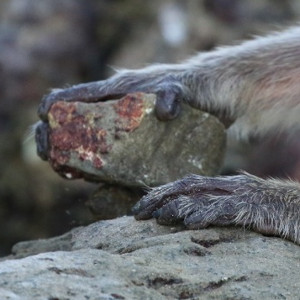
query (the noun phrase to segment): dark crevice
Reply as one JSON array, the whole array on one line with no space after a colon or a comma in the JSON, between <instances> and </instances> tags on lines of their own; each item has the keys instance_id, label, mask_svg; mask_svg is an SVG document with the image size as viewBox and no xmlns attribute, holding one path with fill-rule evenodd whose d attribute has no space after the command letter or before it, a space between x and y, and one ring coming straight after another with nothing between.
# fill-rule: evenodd
<instances>
[{"instance_id":1,"label":"dark crevice","mask_svg":"<svg viewBox=\"0 0 300 300\"><path fill-rule=\"evenodd\" d=\"M191 247L184 249L184 253L188 254L187 255L197 256L204 257L202 256L210 255L211 253L207 251L207 250L200 247L191 246ZM205 248L207 248L206 246Z\"/></svg>"},{"instance_id":2,"label":"dark crevice","mask_svg":"<svg viewBox=\"0 0 300 300\"><path fill-rule=\"evenodd\" d=\"M150 287L157 289L163 286L168 285L174 285L183 283L183 279L179 278L175 278L171 277L167 278L168 277L155 277L155 278L147 280L147 286Z\"/></svg>"}]
</instances>

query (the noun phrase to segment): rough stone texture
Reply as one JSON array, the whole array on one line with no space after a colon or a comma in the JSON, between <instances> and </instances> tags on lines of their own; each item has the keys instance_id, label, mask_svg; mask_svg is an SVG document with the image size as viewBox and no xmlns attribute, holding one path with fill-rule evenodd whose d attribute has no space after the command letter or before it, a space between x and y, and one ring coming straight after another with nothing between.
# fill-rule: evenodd
<instances>
[{"instance_id":1,"label":"rough stone texture","mask_svg":"<svg viewBox=\"0 0 300 300\"><path fill-rule=\"evenodd\" d=\"M128 186L153 186L175 180L187 174L194 173L206 175L216 174L222 163L225 146L225 131L223 125L214 117L206 113L185 106L179 117L172 121L164 122L157 120L154 111L155 95L136 93L128 95L117 101L112 101L93 103L69 103L61 101L54 103L49 112L49 160L54 169L67 178L78 178L83 177L89 180L96 180Z\"/></svg>"},{"instance_id":2,"label":"rough stone texture","mask_svg":"<svg viewBox=\"0 0 300 300\"><path fill-rule=\"evenodd\" d=\"M89 197L85 204L90 210L97 220L104 220L111 219L122 216L132 214L131 209L145 193L143 189L125 187L114 185L105 184L101 184Z\"/></svg>"},{"instance_id":3,"label":"rough stone texture","mask_svg":"<svg viewBox=\"0 0 300 300\"><path fill-rule=\"evenodd\" d=\"M63 236L50 239L19 243L13 249L14 255L0 263L0 290L2 299L273 299L299 299L300 288L299 284L300 280L299 266L300 256L299 246L279 238L267 237L239 228L213 228L196 231L180 231L181 227L164 227L156 224L153 220L137 222L130 216L117 219L97 222L86 227L77 228Z\"/></svg>"}]
</instances>

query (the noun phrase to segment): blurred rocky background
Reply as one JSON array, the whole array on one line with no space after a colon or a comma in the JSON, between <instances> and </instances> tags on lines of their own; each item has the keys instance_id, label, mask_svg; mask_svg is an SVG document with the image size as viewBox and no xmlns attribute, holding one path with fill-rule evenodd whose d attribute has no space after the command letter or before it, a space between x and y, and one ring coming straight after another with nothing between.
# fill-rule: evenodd
<instances>
[{"instance_id":1,"label":"blurred rocky background","mask_svg":"<svg viewBox=\"0 0 300 300\"><path fill-rule=\"evenodd\" d=\"M0 169L0 256L8 253L12 244L21 240L47 237L60 234L75 226L89 223L95 219L85 204L86 198L97 186L81 181L73 182L61 179L48 165L36 156L34 141L26 138L31 125L37 121L36 111L41 98L52 88L59 87L106 78L113 73L113 68L137 68L153 62L174 62L192 55L196 52L210 50L219 45L229 44L293 24L300 18L300 2L296 0L181 0L174 1L104 0L1 0L0 5ZM251 139L251 144L244 142L229 141L229 148L223 172L227 174L232 173L241 168L262 176L288 176L300 180L300 149L299 134L276 133L273 138Z\"/></svg>"}]
</instances>

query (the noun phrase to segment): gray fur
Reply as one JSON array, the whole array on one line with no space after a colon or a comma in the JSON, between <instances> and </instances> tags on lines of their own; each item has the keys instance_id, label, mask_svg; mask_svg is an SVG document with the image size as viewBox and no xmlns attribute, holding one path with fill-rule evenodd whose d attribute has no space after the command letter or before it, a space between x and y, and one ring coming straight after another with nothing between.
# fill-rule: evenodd
<instances>
[{"instance_id":1,"label":"gray fur","mask_svg":"<svg viewBox=\"0 0 300 300\"><path fill-rule=\"evenodd\" d=\"M266 37L262 37L234 46L220 48L206 53L200 53L196 56L179 64L159 64L136 70L121 70L114 76L106 80L74 86L60 91L55 91L46 97L40 109L40 116L44 118L50 104L56 100L92 102L138 91L156 93L167 88L175 93L178 100L187 102L194 107L220 113L236 121L232 130L245 137L250 133L263 133L273 128L290 128L300 123L299 117L300 109L300 86L298 82L300 75L300 27L294 27L279 33L274 33Z\"/></svg>"},{"instance_id":2,"label":"gray fur","mask_svg":"<svg viewBox=\"0 0 300 300\"><path fill-rule=\"evenodd\" d=\"M300 184L295 182L271 179L262 179L252 175L245 173L238 176L209 178L195 175L189 176L178 181L152 189L147 195L142 198L138 204L134 207L133 211L137 219L146 219L153 216L157 218L158 222L162 224L170 224L182 221L188 228L195 229L205 228L210 225L216 225L221 226L230 225L240 225L248 228L252 228L264 234L281 236L300 244L300 226L299 222L300 210Z\"/></svg>"},{"instance_id":3,"label":"gray fur","mask_svg":"<svg viewBox=\"0 0 300 300\"><path fill-rule=\"evenodd\" d=\"M300 123L300 86L298 80L300 76L300 27L295 27L285 31L245 42L239 45L221 48L205 53L200 53L196 56L179 64L159 64L136 70L121 70L115 75L107 80L78 85L59 91L55 91L45 98L40 109L40 115L44 119L50 104L57 100L95 102L104 99L113 98L127 93L139 91L151 93L157 93L167 89L175 94L178 101L185 101L194 107L219 113L236 121L232 130L245 137L250 133L263 133L273 128L290 128Z\"/></svg>"}]
</instances>

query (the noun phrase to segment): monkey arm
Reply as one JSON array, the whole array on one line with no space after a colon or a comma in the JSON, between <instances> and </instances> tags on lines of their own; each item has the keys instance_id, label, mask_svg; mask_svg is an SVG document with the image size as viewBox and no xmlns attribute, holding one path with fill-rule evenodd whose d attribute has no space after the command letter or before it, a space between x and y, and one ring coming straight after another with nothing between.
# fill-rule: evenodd
<instances>
[{"instance_id":1,"label":"monkey arm","mask_svg":"<svg viewBox=\"0 0 300 300\"><path fill-rule=\"evenodd\" d=\"M194 107L214 113L231 120L237 120L235 128L241 133L245 135L249 132L263 132L276 126L287 127L300 123L299 117L300 109L300 26L265 37L261 37L238 45L220 48L210 52L200 54L180 64L160 64L137 70L123 70L107 80L77 85L63 90L55 90L44 98L39 108L39 114L42 120L46 120L49 107L58 100L73 101L94 102L122 96L128 93L138 91L157 94L158 98L156 107L156 111L159 118L164 120L175 118L180 110L180 102L185 101Z\"/></svg>"},{"instance_id":2,"label":"monkey arm","mask_svg":"<svg viewBox=\"0 0 300 300\"><path fill-rule=\"evenodd\" d=\"M197 88L190 94L197 94L199 99L196 105L207 105L208 109L225 111L232 119L237 120L234 127L242 136L250 133L264 133L274 128L289 129L294 126L300 124L300 87L299 83L300 73L300 27L295 27L285 31L245 42L236 46L221 48L204 55L200 64L206 65L206 81L204 85L192 85L192 89ZM196 65L197 56L188 63ZM200 59L201 54L197 57Z\"/></svg>"},{"instance_id":3,"label":"monkey arm","mask_svg":"<svg viewBox=\"0 0 300 300\"><path fill-rule=\"evenodd\" d=\"M207 64L205 78L195 72L186 82L193 94L198 95L197 102L190 102L194 106L205 106L209 109L218 109L226 111L233 119L237 119L237 129L243 134L250 132L263 132L275 127L289 128L300 124L300 87L299 83L300 73L300 28L294 28L285 32L247 42L238 46L223 48L193 59L187 63L196 66L199 59L203 60L198 66ZM193 175L163 186L152 189L134 208L133 211L137 219L145 219L153 216L162 224L170 224L182 221L189 229L203 228L209 225L231 225L235 224L250 227L262 233L280 236L300 244L300 184L295 182L270 179L266 180L247 174L237 176L210 178ZM201 77L203 82L197 85L192 82L200 81L197 76Z\"/></svg>"},{"instance_id":4,"label":"monkey arm","mask_svg":"<svg viewBox=\"0 0 300 300\"><path fill-rule=\"evenodd\" d=\"M300 211L300 184L295 182L270 179L265 180L246 173L236 176L231 176L217 177L213 178L194 175L189 176L177 181L153 189L137 203L133 209L136 219L147 219L154 216L160 224L173 224L179 222L183 222L189 229L197 229L204 228L210 225L224 226L225 225L240 225L252 228L259 232L270 235L276 235L293 241L300 244L300 225L299 221Z\"/></svg>"}]
</instances>

